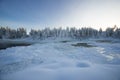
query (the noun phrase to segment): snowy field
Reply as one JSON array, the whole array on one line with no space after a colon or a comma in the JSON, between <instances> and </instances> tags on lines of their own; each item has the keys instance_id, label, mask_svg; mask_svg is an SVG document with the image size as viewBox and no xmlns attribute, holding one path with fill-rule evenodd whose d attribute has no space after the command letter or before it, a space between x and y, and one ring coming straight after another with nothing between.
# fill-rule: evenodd
<instances>
[{"instance_id":1,"label":"snowy field","mask_svg":"<svg viewBox=\"0 0 120 80\"><path fill-rule=\"evenodd\" d=\"M75 40L55 40L38 42L35 44L28 46L13 47L5 49L6 50L0 50L0 80L120 80L120 41L118 40L101 40L92 39L88 40L79 41Z\"/></svg>"}]
</instances>

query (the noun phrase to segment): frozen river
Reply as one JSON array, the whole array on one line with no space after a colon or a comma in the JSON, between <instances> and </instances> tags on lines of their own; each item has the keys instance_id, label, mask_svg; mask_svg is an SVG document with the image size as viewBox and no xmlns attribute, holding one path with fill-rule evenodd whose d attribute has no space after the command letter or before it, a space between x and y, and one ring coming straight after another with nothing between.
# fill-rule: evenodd
<instances>
[{"instance_id":1,"label":"frozen river","mask_svg":"<svg viewBox=\"0 0 120 80\"><path fill-rule=\"evenodd\" d=\"M0 50L0 80L120 80L120 42L117 40L94 40L90 39L92 40L76 41L77 40L56 41L58 40L52 41L48 41L38 43L28 46L14 47L8 48L4 50Z\"/></svg>"}]
</instances>

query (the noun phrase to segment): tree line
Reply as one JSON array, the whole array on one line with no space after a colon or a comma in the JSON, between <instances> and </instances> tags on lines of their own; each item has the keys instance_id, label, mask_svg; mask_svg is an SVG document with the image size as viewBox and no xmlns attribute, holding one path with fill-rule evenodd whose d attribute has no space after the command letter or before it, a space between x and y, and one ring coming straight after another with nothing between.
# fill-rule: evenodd
<instances>
[{"instance_id":1,"label":"tree line","mask_svg":"<svg viewBox=\"0 0 120 80\"><path fill-rule=\"evenodd\" d=\"M108 27L105 31L101 30L103 29L101 28L98 30L91 28L84 27L82 28L76 29L75 27L71 28L68 27L65 29L60 28L62 27L58 28L52 28L54 29L47 28L39 30L31 29L31 30L28 35L27 32L25 28L22 28L12 29L8 27L0 27L0 39L14 39L27 38L29 37L33 39L39 39L43 40L49 38L59 38L57 37L62 38L66 37L76 39L90 38L94 38L105 37L105 38L109 37L118 38L120 39L120 27L119 29L116 25L112 28Z\"/></svg>"}]
</instances>

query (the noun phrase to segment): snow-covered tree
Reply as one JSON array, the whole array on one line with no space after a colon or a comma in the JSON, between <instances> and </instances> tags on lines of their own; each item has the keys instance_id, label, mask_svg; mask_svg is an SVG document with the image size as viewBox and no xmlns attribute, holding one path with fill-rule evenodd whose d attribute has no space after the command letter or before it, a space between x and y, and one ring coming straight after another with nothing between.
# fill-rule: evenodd
<instances>
[{"instance_id":1,"label":"snow-covered tree","mask_svg":"<svg viewBox=\"0 0 120 80\"><path fill-rule=\"evenodd\" d=\"M107 31L102 31L102 28L101 28L98 30L91 28L84 27L79 29L77 29L74 27L70 28L68 27L64 29L60 28L62 27L58 28L52 28L54 29L47 28L39 30L37 30L31 29L30 33L29 34L30 37L34 39L46 39L51 37L54 38L54 39L59 37L60 38L65 38L66 36L66 38L70 37L68 38L79 39L90 38L105 37L109 37L120 38L120 28L117 28L116 24L113 28L109 28L109 27L105 30ZM8 38L11 39L19 38L23 38L27 37L27 33L25 28L19 28L15 30L16 29L12 29L8 27L0 27L0 39Z\"/></svg>"},{"instance_id":2,"label":"snow-covered tree","mask_svg":"<svg viewBox=\"0 0 120 80\"><path fill-rule=\"evenodd\" d=\"M22 28L18 28L17 31L17 37L19 38L23 38L27 36L27 34L26 29Z\"/></svg>"}]
</instances>

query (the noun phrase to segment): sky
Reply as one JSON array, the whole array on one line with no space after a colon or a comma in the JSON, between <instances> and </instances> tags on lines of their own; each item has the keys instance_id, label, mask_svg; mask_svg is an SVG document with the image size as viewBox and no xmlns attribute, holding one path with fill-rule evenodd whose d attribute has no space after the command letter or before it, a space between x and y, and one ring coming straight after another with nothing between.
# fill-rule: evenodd
<instances>
[{"instance_id":1,"label":"sky","mask_svg":"<svg viewBox=\"0 0 120 80\"><path fill-rule=\"evenodd\" d=\"M39 29L47 27L52 27L50 28L57 27L61 27L65 28L66 27L74 27L78 28L85 27L91 27L97 29L98 29L101 27L102 29L106 29L106 27L112 27L116 24L119 28L120 26L120 0L0 0L0 26L8 26L12 28L24 27L25 28L28 30L32 29L31 28L35 29Z\"/></svg>"}]
</instances>

